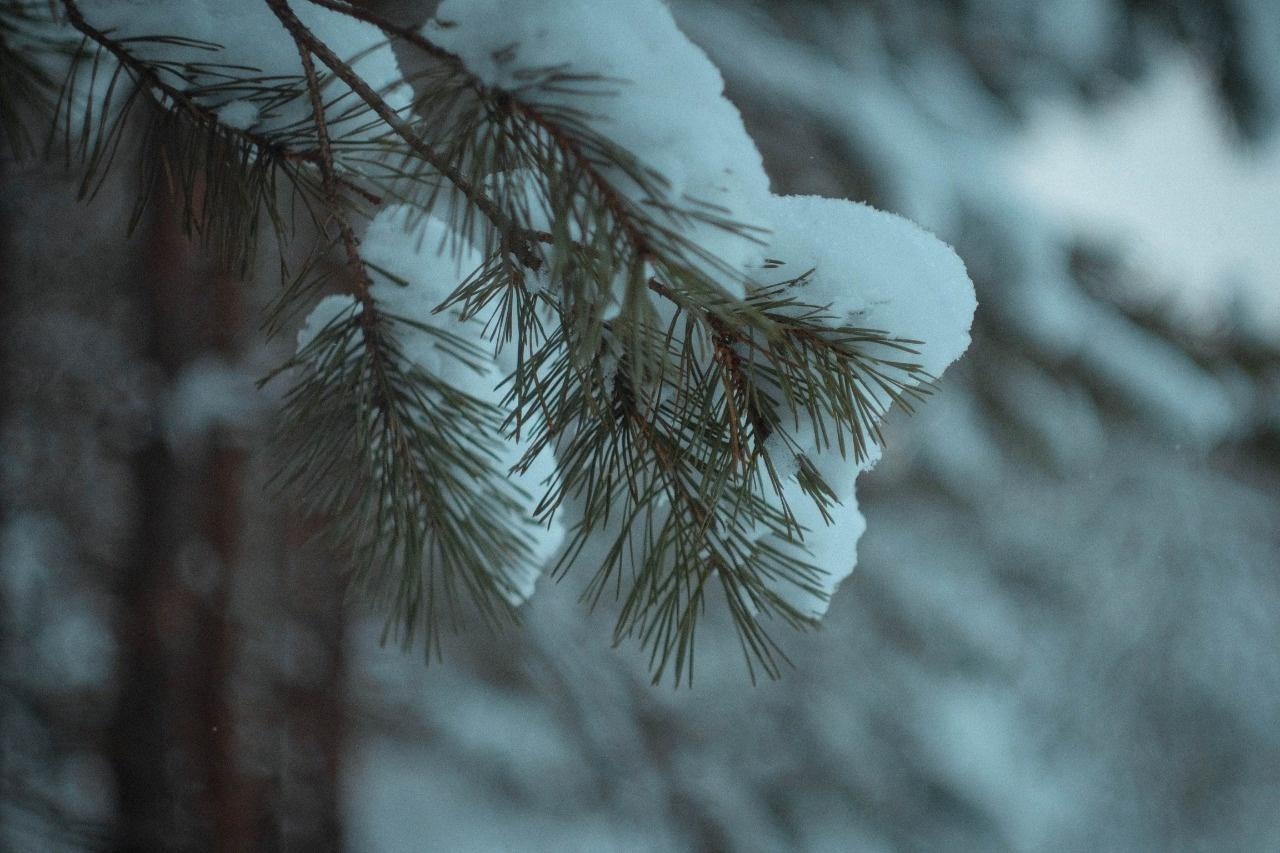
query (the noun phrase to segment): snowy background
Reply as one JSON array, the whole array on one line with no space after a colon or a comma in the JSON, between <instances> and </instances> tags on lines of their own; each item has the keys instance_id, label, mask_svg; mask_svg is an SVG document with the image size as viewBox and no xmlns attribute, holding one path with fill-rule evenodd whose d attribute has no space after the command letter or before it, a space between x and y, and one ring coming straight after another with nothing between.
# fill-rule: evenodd
<instances>
[{"instance_id":1,"label":"snowy background","mask_svg":"<svg viewBox=\"0 0 1280 853\"><path fill-rule=\"evenodd\" d=\"M609 649L609 615L583 616L573 584L542 584L519 631L452 637L440 666L377 644L377 623L340 599L334 564L308 545L306 525L263 489L273 461L265 440L273 402L251 386L280 353L263 350L255 328L267 292L215 275L162 214L125 244L111 193L86 208L57 168L6 164L0 198L0 401L1 847L23 851L148 847L287 850L1280 850L1280 266L1280 8L1270 0L773 3L673 2L678 23L719 64L778 191L852 197L910 217L956 246L979 290L972 348L917 417L893 416L884 461L858 482L867 526L856 572L837 592L821 631L784 642L797 667L780 682L749 686L731 630L702 633L694 688L649 687L644 660L631 648Z\"/></svg>"}]
</instances>

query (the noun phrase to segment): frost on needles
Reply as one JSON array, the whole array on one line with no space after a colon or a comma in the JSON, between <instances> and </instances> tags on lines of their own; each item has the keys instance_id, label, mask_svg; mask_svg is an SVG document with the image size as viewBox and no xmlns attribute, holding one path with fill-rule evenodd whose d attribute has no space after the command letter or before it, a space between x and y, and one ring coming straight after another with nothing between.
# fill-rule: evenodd
<instances>
[{"instance_id":1,"label":"frost on needles","mask_svg":"<svg viewBox=\"0 0 1280 853\"><path fill-rule=\"evenodd\" d=\"M343 0L202 0L198 2L62 1L52 22L45 3L4 5L5 56L38 57L12 79L46 96L67 147L83 165L88 196L127 138L141 138L142 206L165 179L189 200L184 224L222 259L250 271L261 235L277 243L283 281L265 324L272 333L299 327L295 356L271 377L291 384L282 413L283 482L324 520L333 542L351 556L354 584L387 613L388 635L433 649L461 606L490 620L515 617L542 575L579 578L586 604L615 601L615 640L636 639L649 654L654 678L691 679L696 619L707 605L729 609L751 671L776 676L784 659L772 628L815 625L853 563L862 529L854 480L880 456L879 422L890 405L916 402L966 347L976 299L962 263L949 247L908 221L848 200L773 195L759 154L713 65L658 0L611 4L566 0L445 0L425 27L410 29Z\"/></svg>"}]
</instances>

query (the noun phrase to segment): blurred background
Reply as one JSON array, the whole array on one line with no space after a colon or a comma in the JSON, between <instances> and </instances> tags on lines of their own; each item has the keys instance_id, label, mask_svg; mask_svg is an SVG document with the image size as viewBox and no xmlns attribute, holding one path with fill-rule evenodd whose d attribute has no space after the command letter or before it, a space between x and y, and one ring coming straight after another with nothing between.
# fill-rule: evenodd
<instances>
[{"instance_id":1,"label":"blurred background","mask_svg":"<svg viewBox=\"0 0 1280 853\"><path fill-rule=\"evenodd\" d=\"M76 179L54 164L4 162L0 210L0 849L20 851L134 849L436 851L1280 850L1280 72L1280 4L1272 0L943 0L788 3L673 1L679 23L719 64L780 192L853 197L911 217L956 246L979 290L973 345L918 416L892 416L885 460L859 483L869 530L819 632L782 638L795 666L780 682L750 685L731 631L703 632L693 689L649 686L645 662L631 647L609 648L609 612L588 617L576 601L582 578L543 584L518 630L454 636L441 664L378 643L380 623L342 595L340 564L309 544L309 524L269 491L272 392L253 388L289 342L263 343L256 327L275 280L269 263L254 285L218 274L183 238L162 204L131 240L123 240L127 173L90 205L76 202Z\"/></svg>"}]
</instances>

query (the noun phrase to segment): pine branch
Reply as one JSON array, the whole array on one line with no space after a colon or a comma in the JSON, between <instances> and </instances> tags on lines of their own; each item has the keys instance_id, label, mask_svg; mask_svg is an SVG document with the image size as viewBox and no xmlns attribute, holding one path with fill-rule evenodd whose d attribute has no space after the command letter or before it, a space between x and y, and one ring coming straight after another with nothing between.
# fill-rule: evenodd
<instances>
[{"instance_id":1,"label":"pine branch","mask_svg":"<svg viewBox=\"0 0 1280 853\"><path fill-rule=\"evenodd\" d=\"M161 186L182 198L185 232L199 234L227 269L245 273L254 254L261 210L265 210L281 243L290 217L278 210L280 174L299 202L307 206L316 195L307 170L318 165L320 157L315 147L293 148L275 136L223 125L215 111L163 77L160 68L191 83L196 75L216 72L216 66L152 63L138 57L119 39L89 23L74 0L62 0L67 21L89 44L118 62L94 116L94 98L89 98L79 133L81 158L86 164L81 196L92 198L106 176L140 93L150 93L155 108L148 114L140 145L142 170L141 187L128 227L132 232L148 203ZM74 147L71 137L76 121L72 94L79 71L79 53L74 57L55 112L66 133L64 147L69 158ZM112 118L112 109L122 71L136 84ZM219 47L163 36L129 41L215 49ZM261 81L261 88L286 102L295 95L288 83ZM205 97L252 82L230 75L234 85L211 84L201 88ZM382 200L342 176L336 182L373 204ZM92 73L97 74L96 56Z\"/></svg>"},{"instance_id":2,"label":"pine branch","mask_svg":"<svg viewBox=\"0 0 1280 853\"><path fill-rule=\"evenodd\" d=\"M379 14L340 0L307 0L312 4L337 12L377 27L387 35L398 37L428 56L444 64L450 72L463 78L468 88L494 111L520 117L550 140L560 155L584 176L591 190L599 195L606 209L615 220L635 254L635 263L642 263L655 254L654 239L647 231L650 225L603 175L583 146L587 134L576 135L537 106L513 93L490 89L469 71L460 57L433 42L418 31L401 26ZM441 168L440 163L421 149L411 131L397 126L397 132L425 160L447 177L470 199L473 188L470 183ZM503 235L521 231L503 216L491 200L483 199L480 207ZM619 167L634 179L639 177L639 171L630 158L605 157L605 161ZM553 243L552 234L525 229L514 236L521 240ZM523 263L536 270L540 263L532 253L518 255ZM266 0L271 6L287 5L286 0ZM610 148L602 138L594 138L595 143ZM669 291L662 291L663 297L670 298Z\"/></svg>"},{"instance_id":3,"label":"pine branch","mask_svg":"<svg viewBox=\"0 0 1280 853\"><path fill-rule=\"evenodd\" d=\"M90 40L105 50L133 74L138 81L148 88L161 93L199 125L218 125L216 112L193 99L186 92L165 82L151 65L138 59L119 42L95 27L86 20L75 0L61 0L69 24ZM263 154L276 159L293 160L316 163L319 156L317 151L293 151L264 136L245 130L236 130L235 134L255 146Z\"/></svg>"},{"instance_id":4,"label":"pine branch","mask_svg":"<svg viewBox=\"0 0 1280 853\"><path fill-rule=\"evenodd\" d=\"M374 325L356 303L335 317L279 373L289 369L301 376L285 397L280 441L289 450L278 484L297 493L308 510L326 520L326 539L351 554L354 585L387 613L385 635L410 645L421 628L427 653L438 652L444 615L458 624L457 600L461 592L489 623L515 619L509 571L530 559L526 533L505 524L522 506L523 499L493 465L492 436L498 435L502 417L497 409L411 367L396 343L396 329L413 325L412 319L380 315ZM431 327L419 327L459 359L483 357L473 344Z\"/></svg>"},{"instance_id":5,"label":"pine branch","mask_svg":"<svg viewBox=\"0 0 1280 853\"><path fill-rule=\"evenodd\" d=\"M564 91L598 94L603 78L559 68L530 70L514 90L487 85L457 56L421 34L344 0L307 1L372 26L433 60L409 110L375 88L299 19L290 0L264 0L295 46L303 74L281 82L229 67L212 79L207 64L143 60L121 39L88 23L74 0L62 0L69 24L94 48L92 75L104 54L118 62L104 98L88 105L80 145L91 174L108 169L137 91L149 93L158 108L143 137L145 185L178 182L187 200L187 223L231 246L252 244L259 209L266 209L282 244L289 240L277 200L283 189L305 207L326 239L297 272L281 268L284 287L266 322L272 331L337 281L353 302L286 365L298 377L286 401L284 434L293 449L282 481L298 486L354 556L356 582L385 604L407 638L422 624L429 649L438 647L439 614L464 590L486 616L509 611L509 571L531 553L518 524L528 505L495 466L494 442L515 436L526 443L517 473L554 451L559 469L531 516L546 523L572 499L584 513L554 574L561 577L594 534L612 538L583 595L594 604L607 587L622 601L614 639L636 636L649 651L655 677L691 678L695 625L715 577L748 657L775 678L785 657L763 627L771 615L800 628L812 621L789 604L783 588L823 596L819 569L801 556L805 534L784 497L776 447L798 457L800 489L825 515L835 495L803 454L797 433L806 422L818 453L831 447L865 460L887 406L923 394L914 341L840 324L826 308L801 302L796 281L760 288L689 235L703 225L758 242L761 232L702 199L669 199L666 180L598 130L587 112L561 102ZM395 278L363 256L358 225L370 206L401 200L427 216L447 191L446 218L462 240L476 239L485 261L435 310L458 310L463 321L484 315L493 351L513 343L517 361L501 407L483 402L416 367L400 346L405 334L423 334L462 364L492 357L421 318L393 316L375 299L375 281ZM222 124L209 99L244 92L282 102L307 99L311 117L281 130L251 131ZM336 80L356 103L341 119L330 119L323 87ZM121 116L107 118L120 69L136 84ZM340 277L321 262L335 248L344 258ZM621 283L620 311L604 318L617 281ZM151 38L151 43L217 49L182 39Z\"/></svg>"},{"instance_id":6,"label":"pine branch","mask_svg":"<svg viewBox=\"0 0 1280 853\"><path fill-rule=\"evenodd\" d=\"M317 141L316 162L321 173L328 219L337 224L356 296L362 307L362 316L371 327L376 322L375 309L370 292L370 282L358 249L358 240L353 229L341 210L338 192L338 181L332 152L324 102L310 48L303 42L298 33L291 29L303 69L312 108ZM274 5L273 10L287 27L297 20L284 17Z\"/></svg>"},{"instance_id":7,"label":"pine branch","mask_svg":"<svg viewBox=\"0 0 1280 853\"><path fill-rule=\"evenodd\" d=\"M440 418L440 408L456 408L471 424L454 424L454 428L484 435L484 423L495 437L501 428L498 413L473 400L460 397L426 377L413 378L404 374L389 323L412 324L408 318L384 318L371 290L372 283L354 231L342 211L336 185L336 168L313 53L329 64L338 62L293 15L285 2L267 1L295 42L311 98L319 159L329 220L337 224L355 297L360 306L358 319L368 391L357 396L357 411L365 401L377 414L379 425L373 434L356 443L356 451L373 447L383 460L372 478L362 473L354 479L395 496L379 500L367 517L374 531L390 533L390 546L357 531L365 540L362 571L375 589L386 583L385 576L399 577L387 630L402 633L406 643L411 641L422 603L414 585L422 562L433 548L446 565L424 567L429 579L442 569L446 583L445 605L453 612L454 596L449 579L459 575L470 591L471 598L489 616L510 591L503 586L502 566L528 561L528 552L517 531L492 527L495 506L511 511L519 507L501 488L487 487L491 504L460 515L468 503L459 496L465 489L451 479L449 458L473 480L464 487L472 497L487 492L474 481L496 483L506 479L480 456L466 451L454 435L428 426ZM428 582L424 619L428 652L439 643L434 587ZM384 555L398 553L407 564L386 572L374 568ZM305 390L310 380L328 388L334 380L323 371L298 387ZM433 400L404 386L415 384L434 388ZM307 393L296 393L294 401L307 401ZM461 355L480 355L461 347ZM334 69L341 80L348 70ZM504 614L512 618L515 612L507 607ZM322 490L331 484L315 483ZM415 327L435 333L429 326Z\"/></svg>"},{"instance_id":8,"label":"pine branch","mask_svg":"<svg viewBox=\"0 0 1280 853\"><path fill-rule=\"evenodd\" d=\"M412 128L345 62L311 32L296 16L287 0L264 0L298 43L300 48L315 56L344 83L419 157L445 178L478 210L486 216L501 233L506 233L510 228L505 216L495 203L447 161L442 158L414 132Z\"/></svg>"}]
</instances>

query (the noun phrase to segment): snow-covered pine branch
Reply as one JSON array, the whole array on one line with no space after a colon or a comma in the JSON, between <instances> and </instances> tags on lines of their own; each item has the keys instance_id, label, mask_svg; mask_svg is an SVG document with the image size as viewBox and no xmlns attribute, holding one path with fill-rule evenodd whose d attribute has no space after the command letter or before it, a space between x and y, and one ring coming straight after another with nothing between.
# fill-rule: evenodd
<instances>
[{"instance_id":1,"label":"snow-covered pine branch","mask_svg":"<svg viewBox=\"0 0 1280 853\"><path fill-rule=\"evenodd\" d=\"M46 3L5 2L0 20L5 77L19 82L24 106L4 112L7 140L27 140L31 105L45 101L58 120L47 147L77 160L90 196L113 163L136 158L142 177L140 204L162 190L182 198L186 226L227 266L246 272L264 233L289 257L320 233L303 263L283 264L280 294L264 325L277 333L305 314L294 357L277 374L293 382L281 413L287 458L281 476L353 557L355 583L387 611L389 632L406 643L422 633L429 652L463 600L490 618L514 616L542 573L587 572L586 600L619 599L616 639L637 638L649 652L655 678L691 679L695 622L712 596L731 611L750 665L776 677L784 657L767 629L774 618L802 628L819 620L835 587L851 570L861 529L853 482L880 454L879 422L893 402L917 399L965 349L976 301L962 263L948 247L908 221L850 201L773 196L759 155L710 60L682 34L661 0L605 5L567 0L445 0L424 27L407 27L343 0L204 0L200 2L61 0L58 21L41 19Z\"/></svg>"}]
</instances>

